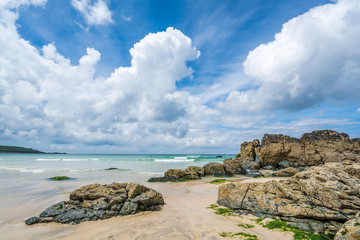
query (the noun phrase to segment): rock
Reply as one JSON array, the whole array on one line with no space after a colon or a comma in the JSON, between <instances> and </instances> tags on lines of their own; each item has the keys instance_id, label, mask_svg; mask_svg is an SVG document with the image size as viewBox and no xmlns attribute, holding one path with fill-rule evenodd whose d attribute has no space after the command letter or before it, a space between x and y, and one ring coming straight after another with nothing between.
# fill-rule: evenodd
<instances>
[{"instance_id":1,"label":"rock","mask_svg":"<svg viewBox=\"0 0 360 240\"><path fill-rule=\"evenodd\" d=\"M25 221L25 224L30 225L37 223L45 223L50 222L53 220L50 218L34 217L32 217L30 218Z\"/></svg>"},{"instance_id":2,"label":"rock","mask_svg":"<svg viewBox=\"0 0 360 240\"><path fill-rule=\"evenodd\" d=\"M169 169L169 170L165 172L163 177L153 177L148 180L148 182L170 182L168 181L175 182L181 181L194 180L199 179L205 175L204 169L200 167L196 166L190 166L185 169L186 170L178 169Z\"/></svg>"},{"instance_id":3,"label":"rock","mask_svg":"<svg viewBox=\"0 0 360 240\"><path fill-rule=\"evenodd\" d=\"M132 199L141 194L150 190L150 189L142 185L134 183L129 183L126 187L127 194L129 199Z\"/></svg>"},{"instance_id":4,"label":"rock","mask_svg":"<svg viewBox=\"0 0 360 240\"><path fill-rule=\"evenodd\" d=\"M261 174L261 172L257 170L248 169L247 168L246 173L247 176L256 178L258 177L262 177L264 176L262 172Z\"/></svg>"},{"instance_id":5,"label":"rock","mask_svg":"<svg viewBox=\"0 0 360 240\"><path fill-rule=\"evenodd\" d=\"M323 130L321 131L314 131L311 133L306 133L302 135L301 140L303 144L304 148L304 161L306 165L316 165L329 162L340 162L343 160L350 160L359 162L360 160L359 156L358 156L360 148L350 140L348 135L344 133L338 133L332 130Z\"/></svg>"},{"instance_id":6,"label":"rock","mask_svg":"<svg viewBox=\"0 0 360 240\"><path fill-rule=\"evenodd\" d=\"M240 159L243 170L248 168L243 164L250 162L258 162L261 168L262 167L272 166L276 168L284 168L293 167L298 168L308 166L317 166L329 162L340 162L346 160L360 162L360 138L355 138L350 140L348 135L331 130L319 130L303 134L300 139L280 134L265 134L262 139L260 144L258 140L255 140L251 142L244 142L241 146L241 152L236 155L235 159Z\"/></svg>"},{"instance_id":7,"label":"rock","mask_svg":"<svg viewBox=\"0 0 360 240\"><path fill-rule=\"evenodd\" d=\"M166 176L164 177L170 177L170 178L172 177L176 179L180 179L182 178L186 179L190 174L184 170L180 169L170 169L166 171L164 175Z\"/></svg>"},{"instance_id":8,"label":"rock","mask_svg":"<svg viewBox=\"0 0 360 240\"><path fill-rule=\"evenodd\" d=\"M82 187L72 192L71 191L70 198L72 200L77 200L81 201L86 200L94 200L103 197L107 196L108 194L109 189L103 185L97 184L91 184Z\"/></svg>"},{"instance_id":9,"label":"rock","mask_svg":"<svg viewBox=\"0 0 360 240\"><path fill-rule=\"evenodd\" d=\"M112 167L110 168L103 169L106 171L117 170L118 170L118 168Z\"/></svg>"},{"instance_id":10,"label":"rock","mask_svg":"<svg viewBox=\"0 0 360 240\"><path fill-rule=\"evenodd\" d=\"M225 171L227 175L231 176L235 174L239 174L243 173L243 170L241 166L242 162L242 159L238 158L233 159L231 158L229 159L225 159L223 160L223 164Z\"/></svg>"},{"instance_id":11,"label":"rock","mask_svg":"<svg viewBox=\"0 0 360 240\"><path fill-rule=\"evenodd\" d=\"M194 166L190 166L186 168L185 171L191 175L195 177L192 178L196 179L194 178L200 178L204 176L205 174L204 169L202 167Z\"/></svg>"},{"instance_id":12,"label":"rock","mask_svg":"<svg viewBox=\"0 0 360 240\"><path fill-rule=\"evenodd\" d=\"M86 221L94 221L100 219L105 219L120 215L134 214L140 210L145 211L160 210L159 206L164 204L164 202L162 194L154 190L139 184L133 183L114 183L107 185L93 184L82 187L73 191L70 195L70 201L63 201L53 205L44 210L38 217L31 217L24 222L28 225L46 222L55 222L67 224L70 223L77 224Z\"/></svg>"},{"instance_id":13,"label":"rock","mask_svg":"<svg viewBox=\"0 0 360 240\"><path fill-rule=\"evenodd\" d=\"M291 163L289 161L285 160L284 161L280 161L278 164L278 167L281 169L283 169L291 167Z\"/></svg>"},{"instance_id":14,"label":"rock","mask_svg":"<svg viewBox=\"0 0 360 240\"><path fill-rule=\"evenodd\" d=\"M261 160L259 159L260 153L260 143L258 139L256 139L251 142L245 142L241 144L241 148L240 157L241 158L244 160L244 164L245 162L254 161L258 162Z\"/></svg>"},{"instance_id":15,"label":"rock","mask_svg":"<svg viewBox=\"0 0 360 240\"><path fill-rule=\"evenodd\" d=\"M288 168L276 171L277 172L273 173L273 176L280 177L290 177L300 172L299 171L299 170L295 168L291 167Z\"/></svg>"},{"instance_id":16,"label":"rock","mask_svg":"<svg viewBox=\"0 0 360 240\"><path fill-rule=\"evenodd\" d=\"M145 192L131 200L131 201L140 205L142 207L140 208L145 208L153 206L162 205L164 204L163 196L158 192L152 189L149 189L151 190Z\"/></svg>"},{"instance_id":17,"label":"rock","mask_svg":"<svg viewBox=\"0 0 360 240\"><path fill-rule=\"evenodd\" d=\"M203 167L204 169L205 175L222 176L226 175L225 169L223 164L215 162L211 162L207 164Z\"/></svg>"},{"instance_id":18,"label":"rock","mask_svg":"<svg viewBox=\"0 0 360 240\"><path fill-rule=\"evenodd\" d=\"M127 215L135 213L138 208L138 204L131 202L125 202L125 203L122 208L120 212L121 215Z\"/></svg>"},{"instance_id":19,"label":"rock","mask_svg":"<svg viewBox=\"0 0 360 240\"><path fill-rule=\"evenodd\" d=\"M285 136L281 134L265 134L261 141L260 155L261 157L261 164L264 166L271 165L275 167L279 167L279 163L285 160L289 162L300 162L302 154L301 144L300 140L296 138L292 138L288 136Z\"/></svg>"},{"instance_id":20,"label":"rock","mask_svg":"<svg viewBox=\"0 0 360 240\"><path fill-rule=\"evenodd\" d=\"M335 240L359 240L360 238L360 211L354 218L346 222L345 223L340 229L337 233L335 237Z\"/></svg>"},{"instance_id":21,"label":"rock","mask_svg":"<svg viewBox=\"0 0 360 240\"><path fill-rule=\"evenodd\" d=\"M273 218L278 217L285 220L292 220L294 223L298 219L308 220L316 223L313 227L313 231L323 232L328 231L335 233L341 226L344 222L353 218L360 210L360 179L355 176L359 173L352 170L360 168L360 163L354 163L346 165L339 163L328 163L324 165L312 167L306 171L298 173L286 180L276 181L271 181L263 183L228 183L219 186L218 197L218 203L229 208L258 215L266 215ZM299 224L298 228L306 225ZM307 225L308 229L313 226Z\"/></svg>"},{"instance_id":22,"label":"rock","mask_svg":"<svg viewBox=\"0 0 360 240\"><path fill-rule=\"evenodd\" d=\"M241 165L241 168L246 171L247 170L255 170L260 169L260 163L255 161L248 161L250 162L245 162L245 163Z\"/></svg>"}]
</instances>

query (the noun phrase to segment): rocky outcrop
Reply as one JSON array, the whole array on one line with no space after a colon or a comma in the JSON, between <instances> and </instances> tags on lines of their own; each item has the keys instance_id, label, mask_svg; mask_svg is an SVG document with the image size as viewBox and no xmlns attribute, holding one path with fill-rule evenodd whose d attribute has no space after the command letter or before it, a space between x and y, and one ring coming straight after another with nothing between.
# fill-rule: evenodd
<instances>
[{"instance_id":1,"label":"rocky outcrop","mask_svg":"<svg viewBox=\"0 0 360 240\"><path fill-rule=\"evenodd\" d=\"M278 177L290 177L300 172L299 171L299 170L295 168L291 167L288 168L279 170L274 173L273 176Z\"/></svg>"},{"instance_id":2,"label":"rocky outcrop","mask_svg":"<svg viewBox=\"0 0 360 240\"><path fill-rule=\"evenodd\" d=\"M164 204L164 202L162 194L154 190L139 184L133 183L114 183L107 185L93 184L84 186L71 192L69 201L63 201L53 205L42 212L39 217L31 217L24 222L28 225L38 223L51 222L55 222L67 224L71 223L76 224L86 221L94 221L100 219L107 219L115 216L133 214L139 211L149 211L160 210L160 206Z\"/></svg>"},{"instance_id":3,"label":"rocky outcrop","mask_svg":"<svg viewBox=\"0 0 360 240\"><path fill-rule=\"evenodd\" d=\"M261 146L258 140L255 140L251 142L244 142L241 146L241 151L236 157L240 163L242 169L256 169L257 165L257 162L260 167L267 168L273 167L276 168L283 168L294 167L296 168L308 166L317 166L329 162L340 162L344 160L349 160L357 162L360 162L360 139L356 138L350 140L348 135L344 133L339 133L332 130L319 130L303 134L300 139L280 134L265 134L261 141Z\"/></svg>"},{"instance_id":4,"label":"rocky outcrop","mask_svg":"<svg viewBox=\"0 0 360 240\"><path fill-rule=\"evenodd\" d=\"M360 238L360 211L354 218L346 222L340 229L337 233L335 237L335 240L359 240Z\"/></svg>"},{"instance_id":5,"label":"rocky outcrop","mask_svg":"<svg viewBox=\"0 0 360 240\"><path fill-rule=\"evenodd\" d=\"M342 163L327 163L322 166L311 167L308 171L301 172L286 180L275 181L271 181L264 183L231 183L220 185L218 195L218 203L231 209L264 217L279 217L284 220L290 222L294 225L305 230L309 230L322 233L328 231L335 233L342 226L344 222L353 218L360 210L360 179L357 177L360 173L360 164L350 161L346 161Z\"/></svg>"}]
</instances>

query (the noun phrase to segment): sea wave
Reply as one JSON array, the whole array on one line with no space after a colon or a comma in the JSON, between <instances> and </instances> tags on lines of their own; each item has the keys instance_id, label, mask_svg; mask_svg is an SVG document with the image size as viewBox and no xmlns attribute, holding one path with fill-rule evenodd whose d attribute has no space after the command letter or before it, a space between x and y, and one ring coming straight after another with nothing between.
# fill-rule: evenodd
<instances>
[{"instance_id":1,"label":"sea wave","mask_svg":"<svg viewBox=\"0 0 360 240\"><path fill-rule=\"evenodd\" d=\"M55 159L49 158L39 158L35 160L38 161L59 161L62 159L58 158L53 158Z\"/></svg>"},{"instance_id":2,"label":"sea wave","mask_svg":"<svg viewBox=\"0 0 360 240\"><path fill-rule=\"evenodd\" d=\"M77 158L72 159L68 158L70 159L63 159L61 160L70 162L81 161L98 161L99 159L98 158L90 159L86 158L76 159Z\"/></svg>"},{"instance_id":3,"label":"sea wave","mask_svg":"<svg viewBox=\"0 0 360 240\"><path fill-rule=\"evenodd\" d=\"M178 158L170 159L154 159L155 162L192 162L196 159L188 159L185 157L186 158L176 159Z\"/></svg>"},{"instance_id":4,"label":"sea wave","mask_svg":"<svg viewBox=\"0 0 360 240\"><path fill-rule=\"evenodd\" d=\"M39 173L41 173L46 171L46 169L36 169L20 168L16 168L4 167L0 167L0 170L14 171L21 172Z\"/></svg>"},{"instance_id":5,"label":"sea wave","mask_svg":"<svg viewBox=\"0 0 360 240\"><path fill-rule=\"evenodd\" d=\"M141 174L154 175L161 175L164 173L162 172L138 172Z\"/></svg>"}]
</instances>

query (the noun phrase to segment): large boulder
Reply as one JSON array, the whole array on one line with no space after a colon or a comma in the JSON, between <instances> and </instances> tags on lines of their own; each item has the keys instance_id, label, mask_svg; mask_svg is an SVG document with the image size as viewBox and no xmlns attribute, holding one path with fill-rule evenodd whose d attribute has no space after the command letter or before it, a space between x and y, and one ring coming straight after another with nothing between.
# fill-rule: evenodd
<instances>
[{"instance_id":1,"label":"large boulder","mask_svg":"<svg viewBox=\"0 0 360 240\"><path fill-rule=\"evenodd\" d=\"M206 175L205 174L205 173L203 168L198 166L190 166L186 168L185 171L189 173L192 177L192 179L198 179Z\"/></svg>"},{"instance_id":2,"label":"large boulder","mask_svg":"<svg viewBox=\"0 0 360 240\"><path fill-rule=\"evenodd\" d=\"M265 217L278 217L300 228L322 233L328 231L336 233L345 221L352 219L360 210L360 180L358 177L360 164L349 161L343 164L339 163L328 163L322 166L311 167L308 171L301 172L286 180L275 181L271 181L264 183L230 183L219 186L218 195L218 204L243 212Z\"/></svg>"},{"instance_id":3,"label":"large boulder","mask_svg":"<svg viewBox=\"0 0 360 240\"><path fill-rule=\"evenodd\" d=\"M203 167L204 169L205 175L222 176L226 175L226 172L223 164L216 162L211 162L207 164Z\"/></svg>"},{"instance_id":4,"label":"large boulder","mask_svg":"<svg viewBox=\"0 0 360 240\"><path fill-rule=\"evenodd\" d=\"M266 166L271 165L279 168L279 162L286 160L290 162L294 162L298 163L301 162L302 152L301 142L299 139L290 137L289 136L285 136L281 134L265 134L263 138L262 137L260 152L262 166Z\"/></svg>"},{"instance_id":5,"label":"large boulder","mask_svg":"<svg viewBox=\"0 0 360 240\"><path fill-rule=\"evenodd\" d=\"M240 158L233 158L235 159L230 158L229 159L225 159L223 160L223 164L226 174L231 176L235 174L240 174L244 173L244 172L241 166L243 164L243 160Z\"/></svg>"},{"instance_id":6,"label":"large boulder","mask_svg":"<svg viewBox=\"0 0 360 240\"><path fill-rule=\"evenodd\" d=\"M164 203L162 194L154 190L139 184L133 183L113 183L108 185L92 184L84 186L71 192L69 201L63 201L49 207L42 212L39 217L31 217L24 222L28 225L37 223L52 222L57 222L66 224L70 223L77 224L86 221L94 221L100 219L104 219L120 215L124 215L133 214L139 211L155 210L159 210Z\"/></svg>"},{"instance_id":7,"label":"large boulder","mask_svg":"<svg viewBox=\"0 0 360 240\"><path fill-rule=\"evenodd\" d=\"M260 143L258 139L256 139L251 142L245 142L241 144L241 146L240 150L241 150L240 154L240 158L241 158L245 161L243 162L255 161L259 161L260 151Z\"/></svg>"}]
</instances>

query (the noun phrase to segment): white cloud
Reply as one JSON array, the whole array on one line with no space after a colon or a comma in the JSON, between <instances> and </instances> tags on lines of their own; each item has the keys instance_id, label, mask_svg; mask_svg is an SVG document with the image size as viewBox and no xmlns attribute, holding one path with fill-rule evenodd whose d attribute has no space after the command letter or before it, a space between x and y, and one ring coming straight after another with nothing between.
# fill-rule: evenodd
<instances>
[{"instance_id":1,"label":"white cloud","mask_svg":"<svg viewBox=\"0 0 360 240\"><path fill-rule=\"evenodd\" d=\"M72 4L74 8L81 12L83 14L86 21L89 25L104 25L113 22L112 18L112 14L107 5L103 0L97 0L96 2L89 0L72 0Z\"/></svg>"},{"instance_id":2,"label":"white cloud","mask_svg":"<svg viewBox=\"0 0 360 240\"><path fill-rule=\"evenodd\" d=\"M224 152L237 150L237 146L243 141L262 136L266 131L292 134L327 126L339 126L357 124L347 119L324 119L319 122L315 116L302 117L295 121L284 120L272 114L255 112L265 108L267 101L271 105L284 98L282 90L287 91L295 98L304 85L301 75L288 81L284 77L277 86L275 78L268 83L263 78L282 66L274 68L266 75L257 78L255 85L261 88L242 92L234 91L225 100L214 107L208 103L239 87L245 89L252 86L248 76L246 82L237 84L233 82L236 77L233 72L223 77L224 81L195 96L186 91L177 91L176 82L186 78L192 78L193 71L186 63L200 57L200 52L193 47L191 39L177 29L169 28L162 32L148 34L130 49L131 61L130 67L117 67L109 77L95 77L96 65L101 59L101 53L92 48L87 48L86 53L76 65L71 64L70 60L57 51L55 41L38 49L19 36L16 26L17 15L15 10L9 10L9 5L0 5L0 139L13 139L24 142L32 140L49 143L49 147L56 148L63 146L94 145L113 144L127 152L167 152L171 151L184 152L194 148L198 152L217 151ZM344 70L349 78L345 84L351 83L354 88L358 86L351 77L358 65L354 64L347 64ZM40 2L34 1L18 1L14 6ZM280 87L284 83L292 86L291 91ZM353 57L356 61L357 48L353 45ZM350 26L343 31L358 32ZM237 114L245 109L251 113ZM320 76L323 70L315 73ZM332 79L330 83L339 83ZM346 89L341 86L337 89ZM345 51L345 46L340 47Z\"/></svg>"},{"instance_id":3,"label":"white cloud","mask_svg":"<svg viewBox=\"0 0 360 240\"><path fill-rule=\"evenodd\" d=\"M336 100L347 100L360 101L360 84L359 80L360 74L360 46L357 42L360 38L360 2L356 0L340 0L335 3L323 5L312 9L304 14L292 19L283 25L281 32L276 34L274 41L261 45L249 52L246 60L243 65L245 73L253 79L253 89L243 91L233 91L226 100L217 105L222 109L243 112L268 111L279 109L291 110L291 111L308 108L329 99Z\"/></svg>"},{"instance_id":4,"label":"white cloud","mask_svg":"<svg viewBox=\"0 0 360 240\"><path fill-rule=\"evenodd\" d=\"M121 15L121 17L124 21L128 22L132 22L132 17L131 16L127 16Z\"/></svg>"},{"instance_id":5,"label":"white cloud","mask_svg":"<svg viewBox=\"0 0 360 240\"><path fill-rule=\"evenodd\" d=\"M197 101L186 92L176 91L176 82L187 77L192 77L193 70L187 66L187 61L195 60L200 54L192 45L191 40L178 30L173 28L169 28L163 32L149 34L136 44L130 51L132 57L131 66L116 68L109 78L94 78L96 64L100 60L101 54L94 49L88 47L86 55L80 58L78 65L72 65L70 61L58 52L54 42L44 46L40 51L19 36L15 27L16 14L7 8L1 8L2 13L7 13L0 16L0 21L7 24L0 24L0 44L2 53L0 57L0 132L3 136L11 134L15 137L29 138L35 135L50 139L56 143L63 143L80 142L88 144L130 144L134 142L153 144L155 139L174 142L185 137L189 130L190 125L184 116L190 113L195 106L190 106ZM201 107L197 109L207 110Z\"/></svg>"},{"instance_id":6,"label":"white cloud","mask_svg":"<svg viewBox=\"0 0 360 240\"><path fill-rule=\"evenodd\" d=\"M17 8L22 5L36 5L40 6L45 4L48 1L46 0L1 0L0 3L0 7L13 8Z\"/></svg>"},{"instance_id":7,"label":"white cloud","mask_svg":"<svg viewBox=\"0 0 360 240\"><path fill-rule=\"evenodd\" d=\"M360 113L360 108L357 108L357 113Z\"/></svg>"}]
</instances>

